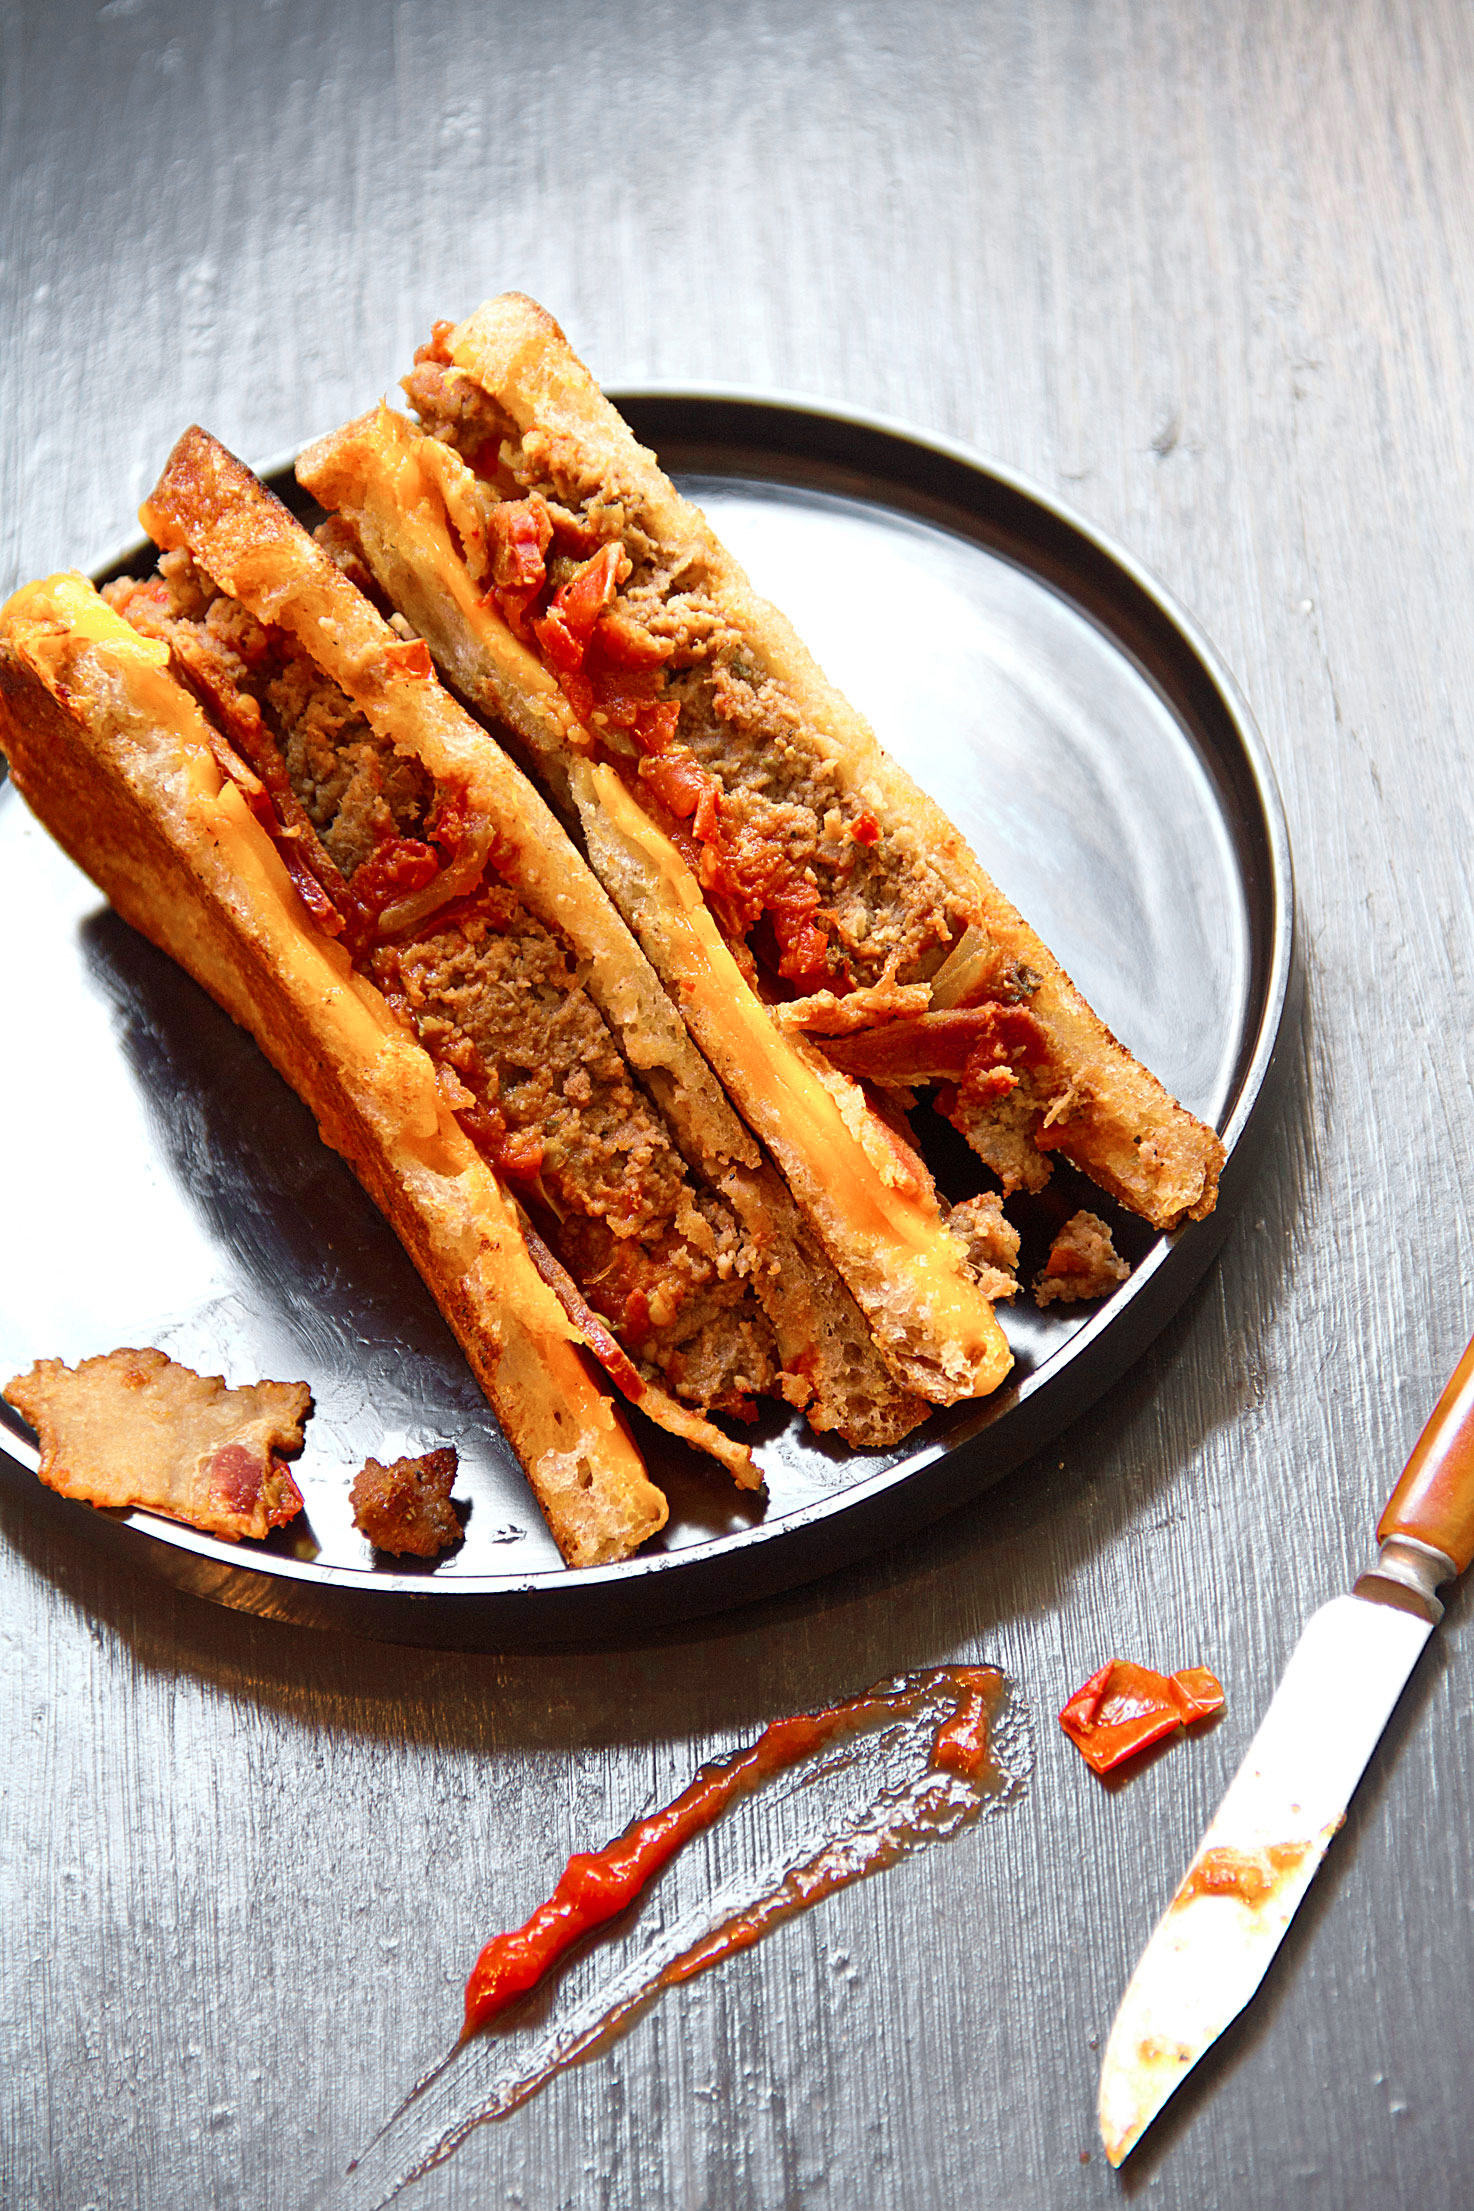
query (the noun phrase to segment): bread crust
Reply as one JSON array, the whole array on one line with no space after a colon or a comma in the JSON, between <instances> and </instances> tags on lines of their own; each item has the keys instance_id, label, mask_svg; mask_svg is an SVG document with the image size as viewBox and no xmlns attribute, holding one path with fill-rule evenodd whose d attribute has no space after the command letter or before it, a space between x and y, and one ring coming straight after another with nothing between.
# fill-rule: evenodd
<instances>
[{"instance_id":1,"label":"bread crust","mask_svg":"<svg viewBox=\"0 0 1474 2211\"><path fill-rule=\"evenodd\" d=\"M0 738L18 787L38 817L134 927L178 961L256 1041L313 1112L325 1141L344 1156L405 1246L452 1328L530 1479L564 1559L576 1566L625 1557L664 1524L668 1507L556 1300L528 1259L509 1200L440 1097L428 1056L402 1033L381 997L313 927L272 844L216 765L200 710L167 671L167 656L111 612L79 575L25 587L0 612Z\"/></svg>"}]
</instances>

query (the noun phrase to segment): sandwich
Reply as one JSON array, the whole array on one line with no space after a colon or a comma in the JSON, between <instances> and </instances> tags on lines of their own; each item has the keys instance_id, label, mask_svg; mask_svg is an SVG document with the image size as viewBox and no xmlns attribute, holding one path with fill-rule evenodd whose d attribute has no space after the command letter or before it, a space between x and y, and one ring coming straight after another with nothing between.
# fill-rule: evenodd
<instances>
[{"instance_id":1,"label":"sandwich","mask_svg":"<svg viewBox=\"0 0 1474 2211\"><path fill-rule=\"evenodd\" d=\"M570 1565L622 1558L661 1527L667 1514L619 1401L719 1462L741 1486L760 1482L750 1449L718 1423L750 1419L763 1394L800 1406L812 1425L869 1448L895 1444L929 1409L899 1360L887 1355L750 1130L733 1110L608 896L506 750L437 682L427 645L362 593L342 563L213 438L187 431L141 515L162 555L155 573L96 590L77 574L23 587L0 612L0 743L29 805L131 924L181 963L260 1044L397 1231L460 1342ZM957 1357L997 1380L996 1320L979 1271L954 1235L959 1303L974 1328Z\"/></svg>"},{"instance_id":2,"label":"sandwich","mask_svg":"<svg viewBox=\"0 0 1474 2211\"><path fill-rule=\"evenodd\" d=\"M553 321L529 299L509 294L434 332L403 383L415 418L382 405L306 451L297 475L469 707L506 734L579 840L744 1119L769 1147L806 1218L892 1356L917 1313L898 1317L870 1235L876 1186L926 1194L910 1113L925 1092L1008 1193L1041 1189L1060 1155L1161 1231L1204 1216L1214 1207L1224 1148L1111 1034L935 803L895 763L606 400ZM944 1240L986 1244L998 1217L995 1193L906 1224L919 1270L945 1283ZM941 1371L912 1377L934 1399L977 1389L942 1353Z\"/></svg>"}]
</instances>

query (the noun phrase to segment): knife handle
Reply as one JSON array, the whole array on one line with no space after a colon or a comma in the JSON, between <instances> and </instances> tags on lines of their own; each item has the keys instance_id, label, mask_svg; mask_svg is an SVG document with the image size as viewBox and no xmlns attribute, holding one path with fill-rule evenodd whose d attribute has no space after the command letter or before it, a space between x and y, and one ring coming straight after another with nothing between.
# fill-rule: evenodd
<instances>
[{"instance_id":1,"label":"knife handle","mask_svg":"<svg viewBox=\"0 0 1474 2211\"><path fill-rule=\"evenodd\" d=\"M1378 1526L1379 1541L1395 1535L1409 1537L1447 1555L1459 1575L1474 1561L1474 1343L1472 1339L1412 1451Z\"/></svg>"}]
</instances>

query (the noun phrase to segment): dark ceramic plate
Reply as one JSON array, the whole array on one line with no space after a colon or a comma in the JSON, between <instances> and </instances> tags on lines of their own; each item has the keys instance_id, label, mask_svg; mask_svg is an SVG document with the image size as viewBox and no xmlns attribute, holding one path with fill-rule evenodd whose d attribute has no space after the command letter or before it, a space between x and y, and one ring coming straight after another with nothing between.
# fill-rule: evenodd
<instances>
[{"instance_id":1,"label":"dark ceramic plate","mask_svg":"<svg viewBox=\"0 0 1474 2211\"><path fill-rule=\"evenodd\" d=\"M1086 1407L1141 1353L1207 1266L1246 1187L1267 1109L1292 978L1292 881L1283 815L1257 735L1228 678L1195 628L1129 560L1045 497L960 449L839 411L707 391L622 394L622 409L906 766L939 799L1121 1039L1224 1135L1230 1156L1216 1215L1172 1238L1155 1237L1062 1166L1044 1194L1021 1209L1025 1275L1038 1270L1055 1227L1083 1202L1110 1216L1134 1274L1102 1308L1004 1309L1015 1374L995 1399L941 1413L891 1455L832 1449L777 1413L755 1435L768 1495L755 1503L645 1424L641 1436L672 1509L659 1547L617 1567L567 1572L447 1329L392 1235L254 1046L182 973L124 926L37 827L11 789L0 790L0 1025L23 1046L27 1078L4 1086L10 1259L0 1286L0 1372L150 1342L204 1372L309 1380L317 1405L298 1473L307 1520L264 1545L230 1545L141 1512L103 1514L38 1488L30 1439L12 1424L6 1473L41 1511L202 1595L263 1615L430 1645L535 1645L627 1634L791 1585L883 1544L994 1481ZM459 1447L468 1519L459 1549L419 1572L378 1562L350 1521L347 1477L362 1461L452 1439ZM926 1134L933 1170L954 1199L984 1179L962 1143L939 1121ZM270 480L301 507L288 469ZM136 547L98 575L138 563Z\"/></svg>"}]
</instances>

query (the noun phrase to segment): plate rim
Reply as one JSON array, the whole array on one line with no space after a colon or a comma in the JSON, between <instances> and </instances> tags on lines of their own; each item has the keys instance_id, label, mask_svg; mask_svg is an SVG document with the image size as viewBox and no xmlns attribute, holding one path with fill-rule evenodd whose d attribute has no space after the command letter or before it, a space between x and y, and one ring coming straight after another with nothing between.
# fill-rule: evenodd
<instances>
[{"instance_id":1,"label":"plate rim","mask_svg":"<svg viewBox=\"0 0 1474 2211\"><path fill-rule=\"evenodd\" d=\"M1250 909L1268 917L1267 954L1252 1046L1220 1132L1227 1155L1218 1208L1208 1219L1158 1237L1126 1283L1062 1345L1022 1380L999 1422L953 1443L936 1436L891 1465L787 1513L683 1548L586 1568L552 1567L502 1575L414 1577L380 1567L354 1568L241 1549L138 1509L115 1515L42 1491L65 1521L194 1593L258 1615L432 1646L574 1648L585 1612L599 1642L726 1610L818 1577L872 1551L883 1537L875 1523L893 1492L933 1471L932 1495L906 1521L913 1533L1007 1474L1111 1388L1182 1304L1226 1235L1259 1144L1246 1145L1252 1125L1262 1134L1298 991L1294 879L1287 821L1274 770L1248 701L1205 629L1159 578L1097 526L1020 472L965 443L880 412L797 392L709 381L649 380L610 385L613 404L719 407L834 425L928 455L1005 492L1084 546L1155 612L1207 678L1247 773L1268 870ZM1063 1356L1092 1363L1090 1384L1052 1417L1042 1406ZM92 561L84 572L97 581L139 558L151 542L141 531ZM34 1456L6 1422L0 1426L0 1460L32 1461L26 1482L34 1498ZM267 482L291 472L306 440L256 466ZM1010 1442L967 1474L975 1446L1007 1422ZM759 1566L750 1588L733 1593L712 1586L724 1571ZM1123 654L1131 646L1103 625ZM1100 1355L1105 1340L1120 1356Z\"/></svg>"}]
</instances>

